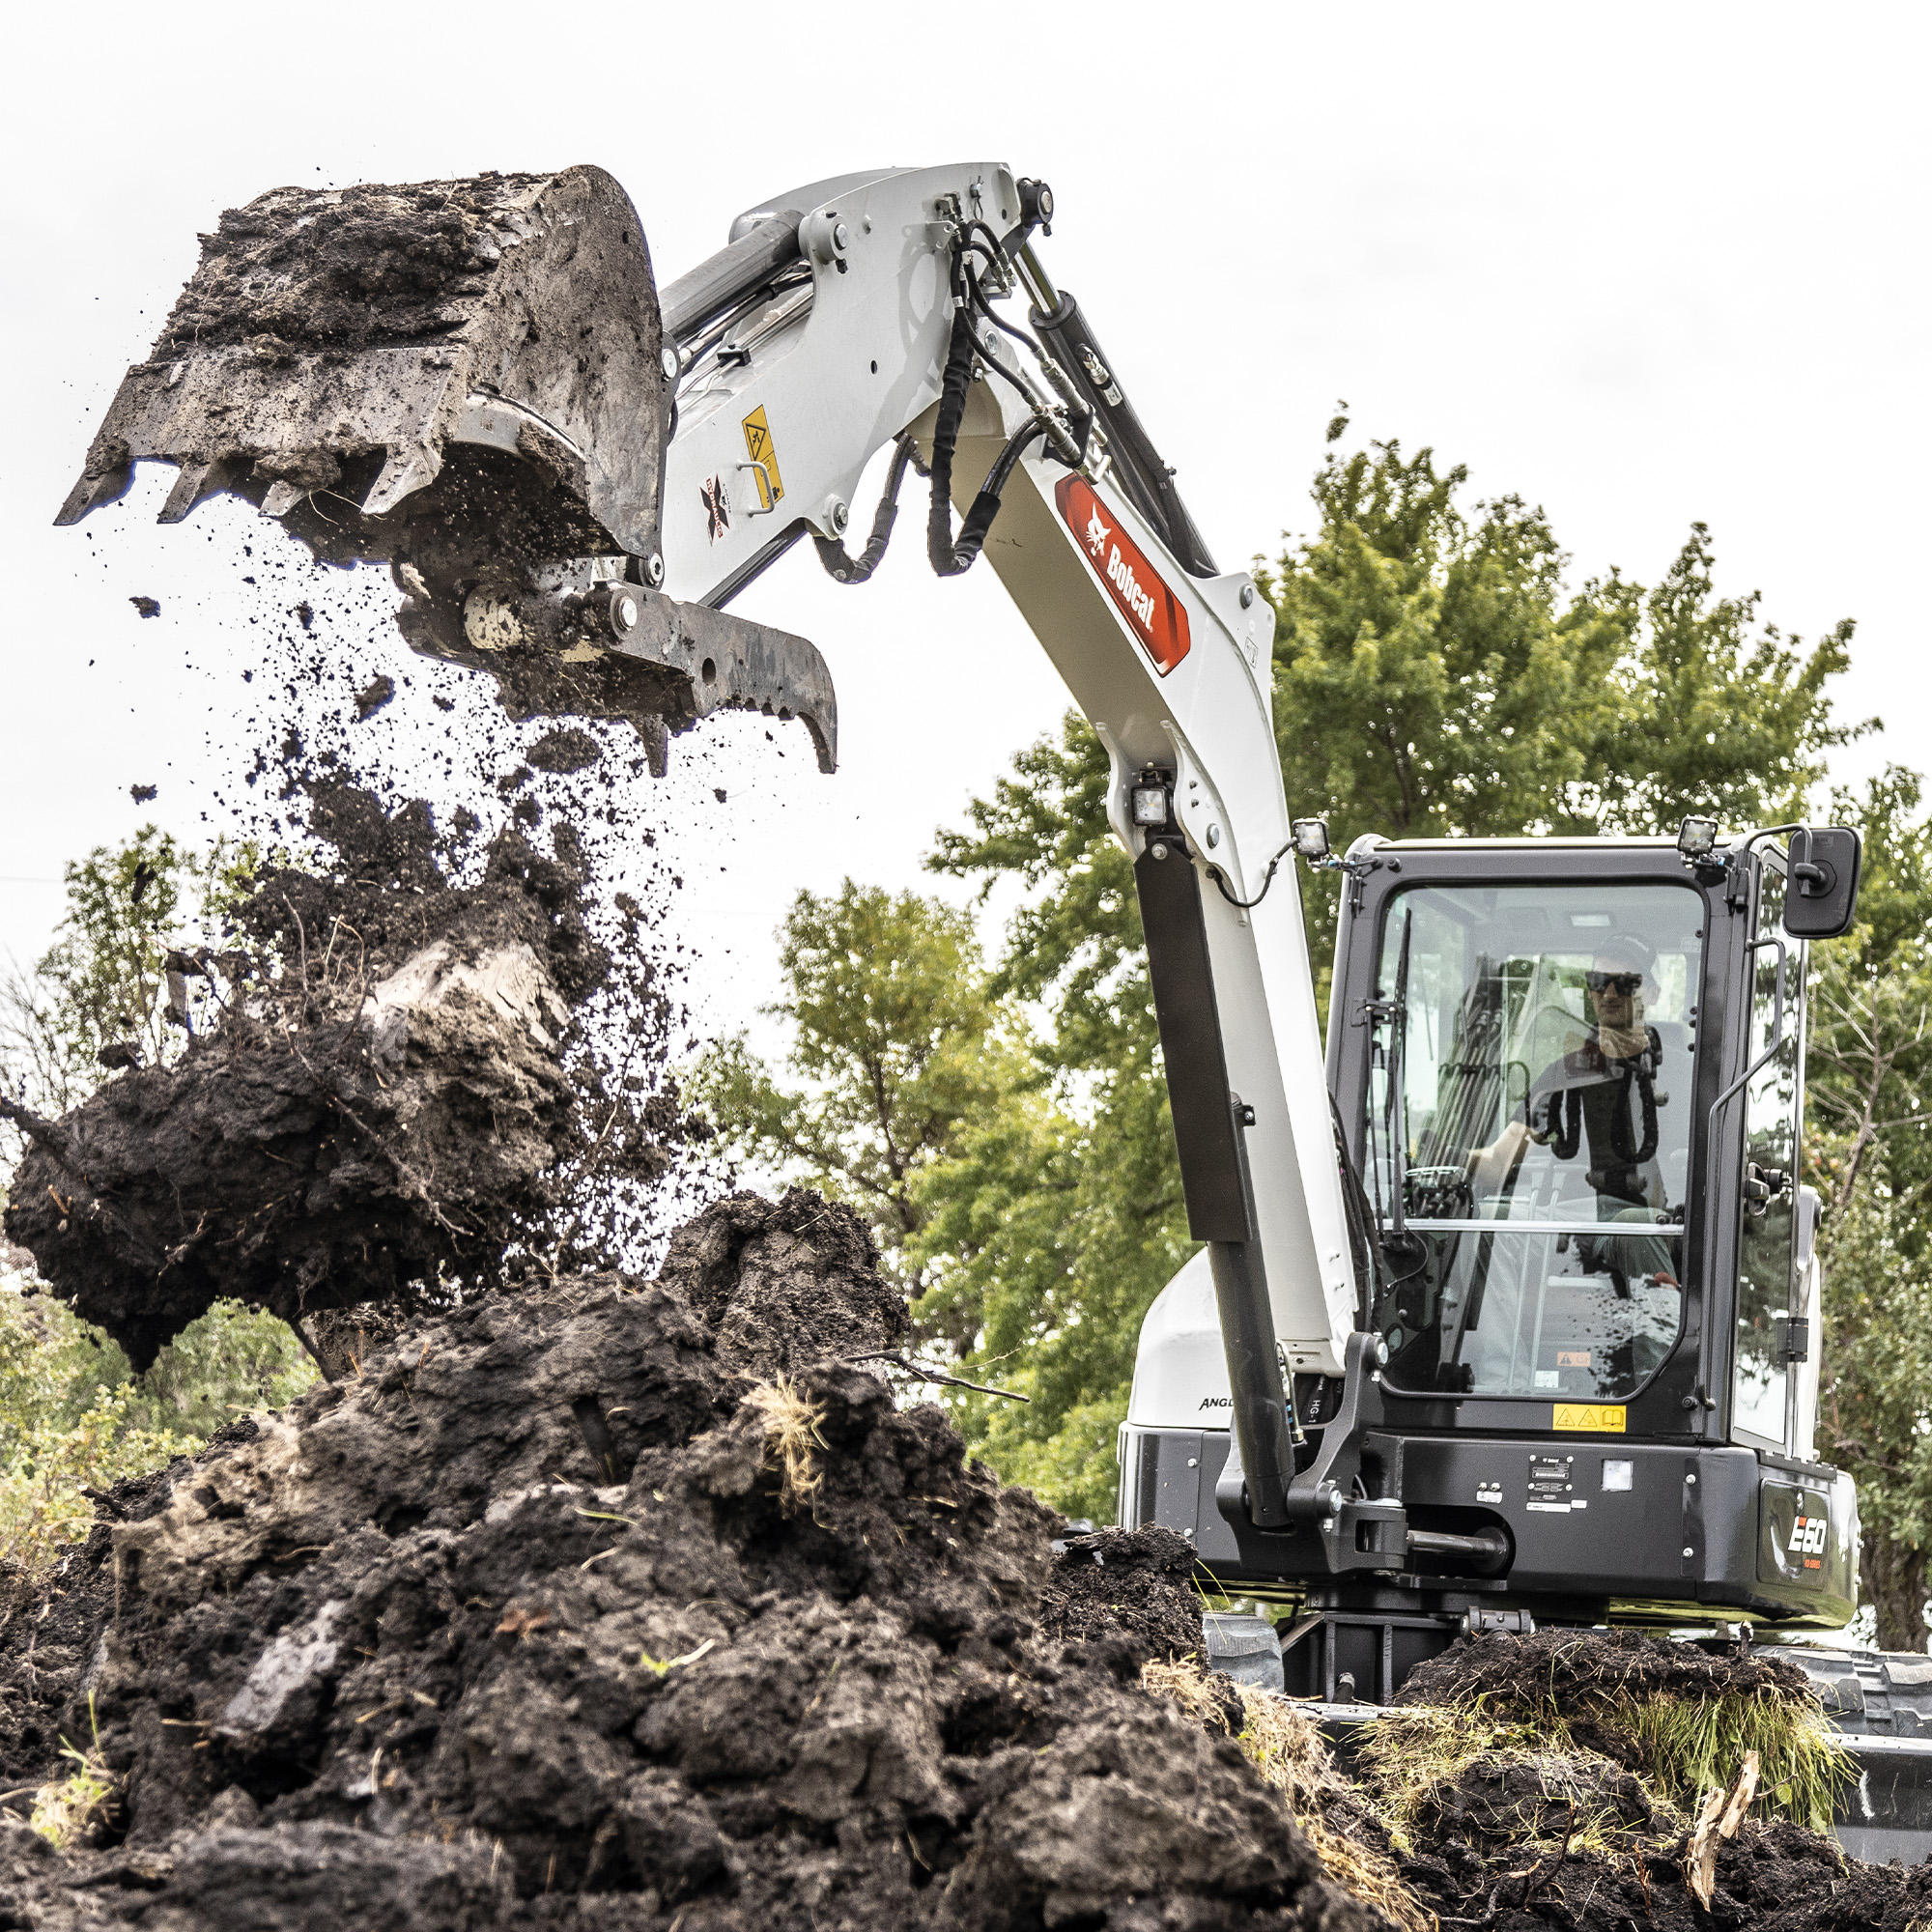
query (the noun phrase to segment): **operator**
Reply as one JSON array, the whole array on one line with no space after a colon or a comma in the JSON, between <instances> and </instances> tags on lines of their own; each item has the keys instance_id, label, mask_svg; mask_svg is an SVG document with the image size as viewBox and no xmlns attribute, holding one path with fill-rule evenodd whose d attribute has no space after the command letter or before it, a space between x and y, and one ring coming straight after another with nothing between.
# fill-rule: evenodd
<instances>
[{"instance_id":1,"label":"operator","mask_svg":"<svg viewBox=\"0 0 1932 1932\"><path fill-rule=\"evenodd\" d=\"M1664 1185L1655 1158L1659 1142L1657 1079L1663 1052L1659 1033L1645 1022L1645 998L1656 996L1654 949L1634 934L1604 940L1584 977L1584 999L1590 1026L1587 1036L1571 1037L1563 1054L1532 1083L1524 1106L1528 1137L1567 1162L1587 1143L1587 1181L1598 1196L1600 1217L1608 1219L1629 1208L1664 1208Z\"/></svg>"},{"instance_id":2,"label":"operator","mask_svg":"<svg viewBox=\"0 0 1932 1932\"><path fill-rule=\"evenodd\" d=\"M1492 1147L1471 1151L1471 1170L1512 1173L1530 1144L1548 1147L1560 1164L1584 1155L1598 1221L1631 1227L1577 1239L1584 1275L1601 1270L1609 1277L1613 1301L1627 1312L1611 1321L1605 1309L1590 1324L1604 1332L1590 1350L1605 1350L1596 1366L1634 1387L1661 1366L1676 1337L1682 1305L1674 1223L1659 1160L1660 1112L1669 1096L1658 1089L1663 1050L1661 1034L1646 1020L1646 1005L1658 996L1655 949L1635 933L1605 936L1582 978L1587 1031L1570 1033L1558 1057L1531 1083L1522 1109ZM1608 1340L1620 1333L1630 1353L1620 1361Z\"/></svg>"}]
</instances>

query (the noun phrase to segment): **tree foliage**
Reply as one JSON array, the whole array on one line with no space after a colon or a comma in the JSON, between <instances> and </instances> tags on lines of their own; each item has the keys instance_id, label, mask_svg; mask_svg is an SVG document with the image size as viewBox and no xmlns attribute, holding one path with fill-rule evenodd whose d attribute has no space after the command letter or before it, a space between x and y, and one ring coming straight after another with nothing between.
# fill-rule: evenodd
<instances>
[{"instance_id":1,"label":"tree foliage","mask_svg":"<svg viewBox=\"0 0 1932 1932\"><path fill-rule=\"evenodd\" d=\"M1860 798L1838 797L1835 815L1861 830L1865 857L1858 923L1851 935L1814 950L1807 1106L1815 1136L1806 1165L1825 1205L1820 1239L1824 1290L1818 1447L1859 1483L1862 1527L1861 1578L1883 1646L1922 1651L1932 1542L1932 1235L1926 1211L1932 1200L1932 827L1918 776L1893 768L1870 783Z\"/></svg>"},{"instance_id":2,"label":"tree foliage","mask_svg":"<svg viewBox=\"0 0 1932 1932\"><path fill-rule=\"evenodd\" d=\"M1514 496L1466 502L1466 471L1390 441L1329 456L1314 482L1315 529L1286 548L1261 580L1276 610L1275 725L1293 815L1326 815L1339 850L1364 832L1395 838L1627 834L1671 829L1689 809L1736 824L1786 818L1823 776L1825 754L1852 732L1832 720L1823 686L1849 662L1849 620L1808 649L1759 619L1757 598L1718 595L1711 534L1696 524L1659 584L1647 589L1615 571L1568 589L1565 555L1544 512ZM1312 953L1321 969L1332 951L1335 887L1324 877L1308 892Z\"/></svg>"},{"instance_id":3,"label":"tree foliage","mask_svg":"<svg viewBox=\"0 0 1932 1932\"><path fill-rule=\"evenodd\" d=\"M101 1078L101 1048L126 1042L146 1065L169 1060L185 1045L186 1032L169 1012L167 961L170 951L202 939L234 897L253 857L220 847L197 854L151 824L117 847L99 847L64 867L67 907L50 947L29 974L14 970L0 980L0 1069L37 1109L58 1115L78 1104Z\"/></svg>"},{"instance_id":4,"label":"tree foliage","mask_svg":"<svg viewBox=\"0 0 1932 1932\"><path fill-rule=\"evenodd\" d=\"M835 896L800 892L780 932L780 959L786 990L766 1012L788 1027L791 1046L776 1074L738 1034L720 1042L699 1062L692 1095L734 1152L771 1172L801 1174L870 1218L888 1253L897 1256L925 1217L914 1184L921 1171L948 1149L960 1122L988 1109L1025 1074L1018 1056L1004 1037L1002 1006L982 963L973 918L936 899L845 883Z\"/></svg>"}]
</instances>

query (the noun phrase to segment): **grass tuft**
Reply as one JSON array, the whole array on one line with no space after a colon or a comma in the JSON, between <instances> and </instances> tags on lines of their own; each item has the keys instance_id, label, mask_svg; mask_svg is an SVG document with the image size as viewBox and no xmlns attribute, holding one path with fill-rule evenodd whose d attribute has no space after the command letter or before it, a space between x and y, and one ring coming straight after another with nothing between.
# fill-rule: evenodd
<instances>
[{"instance_id":1,"label":"grass tuft","mask_svg":"<svg viewBox=\"0 0 1932 1932\"><path fill-rule=\"evenodd\" d=\"M1378 1816L1405 1847L1427 1804L1472 1770L1500 1772L1515 1764L1567 1765L1547 1779L1552 1798L1587 1785L1589 1768L1636 1770L1652 1802L1686 1825L1709 1791L1732 1787L1748 1754L1756 1752L1762 1770L1758 1804L1819 1833L1829 1833L1837 1798L1857 1778L1855 1760L1815 1703L1802 1694L1762 1690L1703 1694L1612 1689L1589 1692L1560 1706L1553 1695L1520 1699L1487 1691L1456 1704L1397 1706L1371 1726L1359 1758ZM1628 1840L1633 1831L1605 1817L1593 1817L1582 1829Z\"/></svg>"},{"instance_id":2,"label":"grass tuft","mask_svg":"<svg viewBox=\"0 0 1932 1932\"><path fill-rule=\"evenodd\" d=\"M781 1503L788 1513L810 1505L823 1480L814 1450L828 1447L821 1433L822 1413L798 1388L792 1378L781 1371L771 1381L755 1384L746 1401L763 1418L767 1461L779 1470Z\"/></svg>"},{"instance_id":3,"label":"grass tuft","mask_svg":"<svg viewBox=\"0 0 1932 1932\"><path fill-rule=\"evenodd\" d=\"M1394 1861L1378 1847L1338 1832L1326 1822L1326 1806L1349 1792L1317 1725L1287 1698L1210 1677L1195 1661L1152 1661L1142 1666L1142 1687L1178 1704L1191 1718L1209 1729L1228 1730L1227 1691L1238 1694L1243 1719L1236 1741L1265 1782L1280 1794L1329 1877L1345 1889L1375 1907L1404 1932L1435 1932L1435 1920L1400 1875Z\"/></svg>"},{"instance_id":4,"label":"grass tuft","mask_svg":"<svg viewBox=\"0 0 1932 1932\"><path fill-rule=\"evenodd\" d=\"M1829 1833L1837 1799L1858 1777L1854 1757L1815 1706L1764 1691L1693 1699L1664 1697L1637 1700L1621 1710L1611 1705L1604 1719L1625 1732L1642 1748L1648 1769L1666 1800L1681 1811L1691 1811L1709 1789L1732 1786L1747 1754L1756 1752L1761 1768L1762 1803L1816 1832Z\"/></svg>"},{"instance_id":5,"label":"grass tuft","mask_svg":"<svg viewBox=\"0 0 1932 1932\"><path fill-rule=\"evenodd\" d=\"M63 1738L61 1756L73 1762L75 1769L65 1777L51 1780L37 1791L29 1821L30 1827L57 1850L71 1849L89 1840L97 1827L106 1821L114 1809L118 1786L101 1754L93 1693L89 1696L89 1712L94 1743L84 1752Z\"/></svg>"}]
</instances>

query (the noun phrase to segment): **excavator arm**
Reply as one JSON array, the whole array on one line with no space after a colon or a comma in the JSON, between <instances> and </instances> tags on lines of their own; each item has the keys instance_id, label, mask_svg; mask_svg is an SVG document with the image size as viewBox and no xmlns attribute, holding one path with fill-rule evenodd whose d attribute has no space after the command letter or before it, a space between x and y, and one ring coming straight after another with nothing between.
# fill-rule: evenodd
<instances>
[{"instance_id":1,"label":"excavator arm","mask_svg":"<svg viewBox=\"0 0 1932 1932\"><path fill-rule=\"evenodd\" d=\"M1108 751L1111 824L1135 865L1190 1229L1208 1248L1228 1361L1236 1445L1221 1502L1264 1529L1333 1518L1338 1494L1324 1458L1295 1478L1293 1377L1366 1378L1369 1367L1298 896L1270 700L1272 612L1246 572L1218 572L1078 305L1054 288L1033 240L1051 225L1051 191L994 163L861 174L810 185L740 215L723 251L656 296L641 230L624 191L599 170L312 195L284 189L223 220L151 361L129 372L61 517L70 522L125 490L134 461L158 456L182 467L164 519L222 488L247 496L331 561L386 559L407 595L400 620L416 647L502 671L526 709L596 710L634 717L655 747L724 703L804 717L829 770L836 754L836 706L822 659L806 641L728 615L726 601L794 542L811 540L835 579L861 583L884 552L910 469L932 476L925 547L940 575L958 574L983 553ZM891 477L862 551L849 551L862 474L890 446Z\"/></svg>"}]
</instances>

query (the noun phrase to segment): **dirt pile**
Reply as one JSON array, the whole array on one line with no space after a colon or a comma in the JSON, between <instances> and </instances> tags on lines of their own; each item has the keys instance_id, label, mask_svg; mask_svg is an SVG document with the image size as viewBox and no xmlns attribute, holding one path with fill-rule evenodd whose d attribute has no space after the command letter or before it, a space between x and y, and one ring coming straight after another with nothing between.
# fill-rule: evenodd
<instances>
[{"instance_id":1,"label":"dirt pile","mask_svg":"<svg viewBox=\"0 0 1932 1932\"><path fill-rule=\"evenodd\" d=\"M387 809L370 792L333 778L313 783L308 828L333 856L318 870L268 867L235 912L232 946L169 956L180 1018L199 1030L176 1064L129 1068L59 1122L0 1099L33 1142L14 1178L4 1226L60 1295L120 1341L137 1368L218 1297L243 1298L298 1322L304 1314L502 1278L506 1258L567 1246L570 1179L594 1144L602 1180L661 1171L681 1126L675 1104L660 1095L637 1100L571 1051L578 1009L607 982L611 960L587 923L585 861L574 827L559 821L543 848L513 821L491 842L472 884L456 883L449 866L462 836L442 841L422 803Z\"/></svg>"},{"instance_id":2,"label":"dirt pile","mask_svg":"<svg viewBox=\"0 0 1932 1932\"><path fill-rule=\"evenodd\" d=\"M18 1828L0 1841L14 1920L47 1932L106 1923L404 1927L564 1924L681 1927L1370 1926L1373 1917L1323 1881L1308 1843L1235 1745L1136 1688L1140 1665L1186 1628L1133 1562L1094 1565L1094 1538L1054 1562L1049 1513L971 1462L939 1409L900 1410L864 1358L900 1344L907 1317L850 1213L801 1192L776 1204L737 1196L679 1233L655 1282L590 1276L466 1303L375 1357L355 1381L322 1388L128 1498L67 1572L64 1596L21 1606L5 1633L10 1786L38 1781L54 1730L85 1746L115 1795L61 1855ZM1109 1570L1142 1582L1110 1621L1085 1575ZM60 1633L35 1674L36 1632ZM1082 1602L1072 1641L1050 1634Z\"/></svg>"},{"instance_id":3,"label":"dirt pile","mask_svg":"<svg viewBox=\"0 0 1932 1932\"><path fill-rule=\"evenodd\" d=\"M266 355L281 347L350 349L446 336L467 322L472 305L487 291L519 222L518 204L543 176L488 174L469 179L403 185L358 185L323 193L286 188L222 213L215 233L201 236L201 264L168 318L151 357L158 361L231 343L257 343Z\"/></svg>"},{"instance_id":4,"label":"dirt pile","mask_svg":"<svg viewBox=\"0 0 1932 1932\"><path fill-rule=\"evenodd\" d=\"M1412 1673L1389 1716L1369 1728L1350 1749L1361 1792L1397 1845L1404 1878L1446 1924L1517 1932L1557 1925L1579 1932L1626 1932L1631 1925L1679 1932L1749 1927L1759 1932L1848 1932L1865 1926L1907 1932L1932 1911L1932 1869L1877 1868L1848 1861L1822 1830L1844 1767L1802 1670L1772 1654L1712 1650L1638 1633L1547 1630L1530 1636L1489 1635L1460 1643ZM1741 1784L1740 1824L1726 1835L1708 1799ZM1755 1785L1740 1776L1748 1760L1759 1769ZM1698 1898L1693 1878L1701 1868L1709 1899Z\"/></svg>"}]
</instances>

